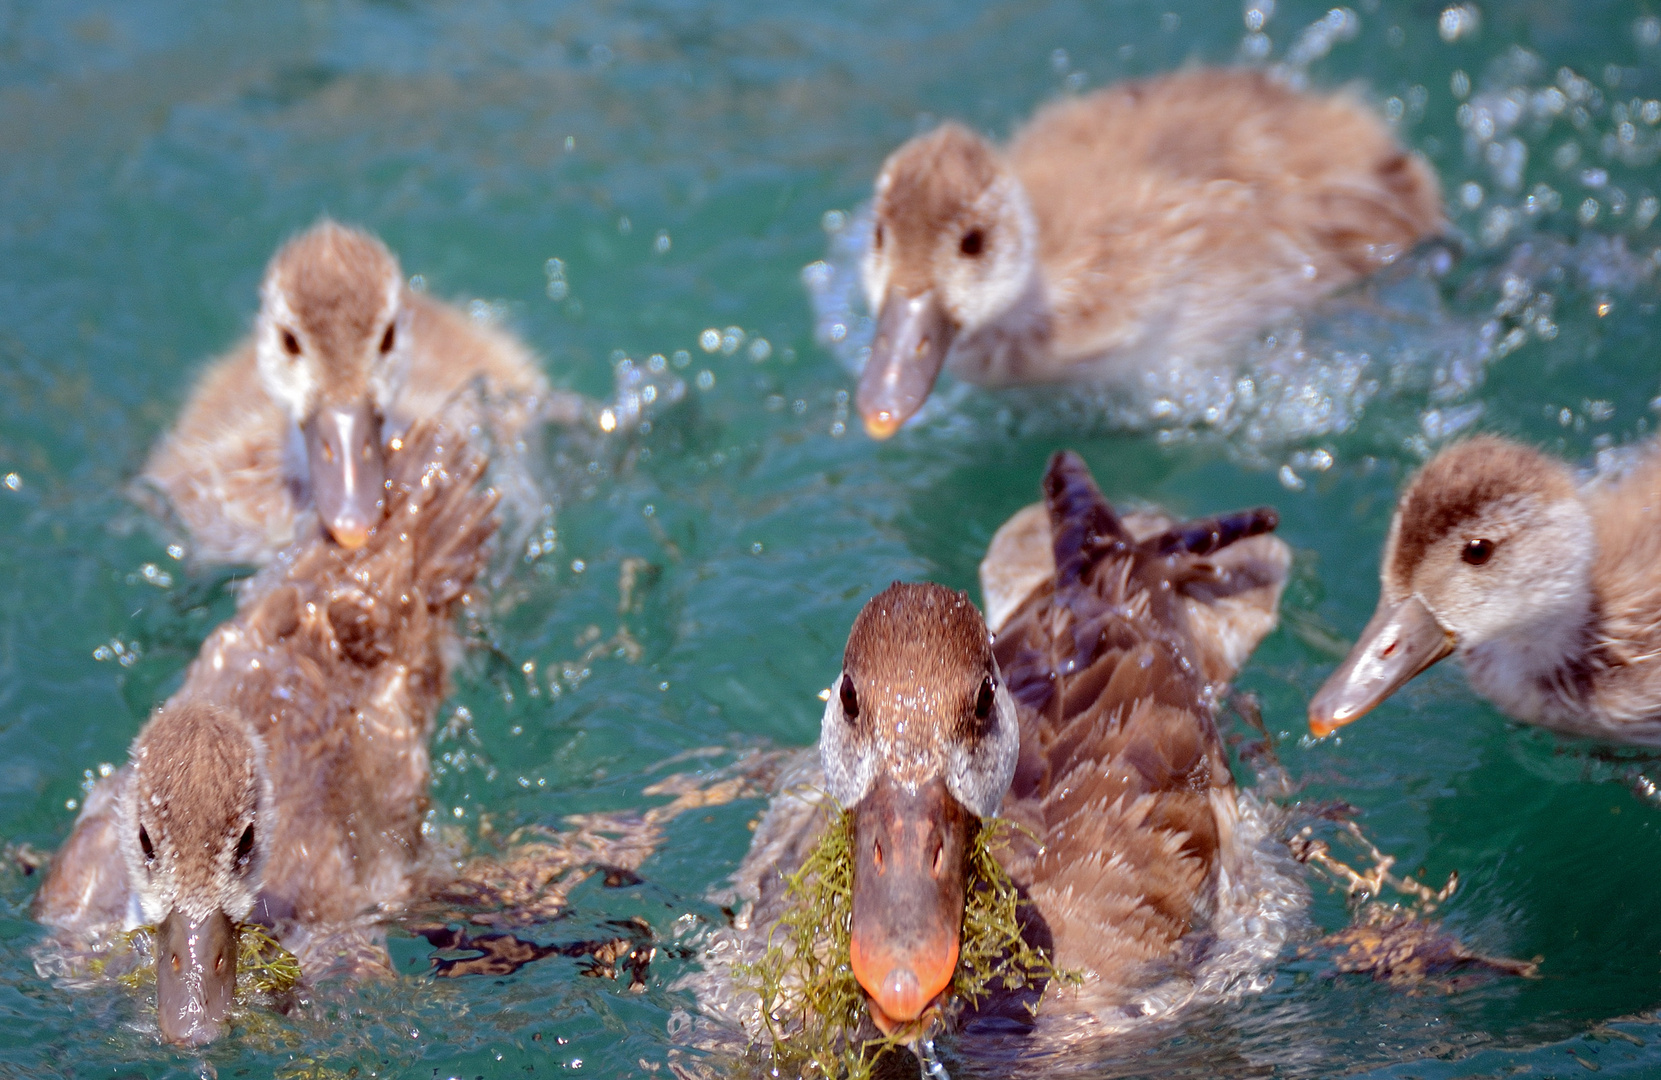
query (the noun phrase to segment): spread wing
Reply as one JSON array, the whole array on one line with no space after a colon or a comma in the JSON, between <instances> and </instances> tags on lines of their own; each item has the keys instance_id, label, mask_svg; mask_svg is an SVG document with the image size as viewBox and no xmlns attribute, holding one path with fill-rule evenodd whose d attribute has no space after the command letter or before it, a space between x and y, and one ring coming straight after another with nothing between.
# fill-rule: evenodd
<instances>
[{"instance_id":1,"label":"spread wing","mask_svg":"<svg viewBox=\"0 0 1661 1080\"><path fill-rule=\"evenodd\" d=\"M1272 514L1243 515L1164 530L1139 541L1102 497L1080 458L1064 451L1053 458L1044 481L1054 572L1009 616L994 645L1001 669L1021 712L1021 760L1002 813L1033 830L1040 844L1013 843L1007 868L1029 892L1052 935L1057 965L1084 970L1096 993L1123 1000L1146 980L1149 966L1175 961L1183 936L1203 922L1210 908L1209 881L1233 815L1233 784L1215 723L1204 663L1189 633L1187 585L1202 580L1227 588L1214 560L1235 540L1259 535L1273 526Z\"/></svg>"},{"instance_id":2,"label":"spread wing","mask_svg":"<svg viewBox=\"0 0 1661 1080\"><path fill-rule=\"evenodd\" d=\"M274 922L334 922L379 903L394 902L416 857L429 780L428 744L433 713L446 690L453 608L483 568L495 527L495 493L476 487L485 462L460 437L431 422L413 430L389 462L389 513L363 548L351 553L320 537L283 554L259 580L236 618L213 632L178 694L232 705L265 740L275 800L282 809L267 866L262 911Z\"/></svg>"}]
</instances>

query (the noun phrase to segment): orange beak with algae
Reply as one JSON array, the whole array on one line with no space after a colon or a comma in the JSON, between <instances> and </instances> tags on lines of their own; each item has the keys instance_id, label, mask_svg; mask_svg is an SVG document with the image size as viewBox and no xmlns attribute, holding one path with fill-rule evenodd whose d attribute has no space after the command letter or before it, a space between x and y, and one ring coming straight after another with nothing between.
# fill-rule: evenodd
<instances>
[{"instance_id":1,"label":"orange beak with algae","mask_svg":"<svg viewBox=\"0 0 1661 1080\"><path fill-rule=\"evenodd\" d=\"M855 859L850 956L853 973L867 995L870 1016L886 1035L919 1023L950 986L957 966L965 902L967 853L972 817L937 778L912 791L885 777L877 779L867 796L855 807Z\"/></svg>"}]
</instances>

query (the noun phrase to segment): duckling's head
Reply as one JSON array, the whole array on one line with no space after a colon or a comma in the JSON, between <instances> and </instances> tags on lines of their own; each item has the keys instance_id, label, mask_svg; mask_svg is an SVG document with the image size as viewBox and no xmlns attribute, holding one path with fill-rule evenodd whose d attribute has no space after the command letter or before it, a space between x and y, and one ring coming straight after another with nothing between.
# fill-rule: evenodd
<instances>
[{"instance_id":1,"label":"duckling's head","mask_svg":"<svg viewBox=\"0 0 1661 1080\"><path fill-rule=\"evenodd\" d=\"M1019 732L1015 702L1001 682L984 620L965 594L933 584L895 584L868 602L854 623L824 716L819 746L830 796L854 813L855 853L850 959L854 973L867 995L872 1019L887 1032L919 1020L949 986L957 961L965 899L968 847L976 819L994 816L1010 783L1018 754Z\"/></svg>"},{"instance_id":2,"label":"duckling's head","mask_svg":"<svg viewBox=\"0 0 1661 1080\"><path fill-rule=\"evenodd\" d=\"M234 714L211 706L188 704L163 708L145 726L131 748L132 773L120 805L120 843L129 878L147 922L158 927L156 945L158 1022L164 1039L190 1045L210 1042L223 1032L234 995L238 946L236 923L248 916L262 878L271 795L261 742Z\"/></svg>"},{"instance_id":3,"label":"duckling's head","mask_svg":"<svg viewBox=\"0 0 1661 1080\"><path fill-rule=\"evenodd\" d=\"M284 244L268 265L261 291L261 307L256 326L258 369L266 390L285 407L303 439L308 486L324 526L343 547L358 548L380 516L384 497L385 462L381 434L381 421L406 364L407 316L400 265L390 251L373 235L326 220Z\"/></svg>"},{"instance_id":4,"label":"duckling's head","mask_svg":"<svg viewBox=\"0 0 1661 1080\"><path fill-rule=\"evenodd\" d=\"M1590 598L1589 576L1596 548L1592 522L1566 466L1530 448L1496 437L1477 437L1442 451L1411 483L1397 506L1384 552L1379 607L1347 657L1309 704L1311 731L1321 737L1364 714L1421 671L1456 650L1464 653L1492 643L1510 642L1519 653L1547 648L1584 617Z\"/></svg>"},{"instance_id":5,"label":"duckling's head","mask_svg":"<svg viewBox=\"0 0 1661 1080\"><path fill-rule=\"evenodd\" d=\"M875 184L874 225L862 273L867 300L878 318L876 337L858 387L857 403L867 431L878 440L892 435L926 400L956 338L983 327L1013 306L1026 288L1036 265L1037 231L1025 191L994 146L964 126L950 122L905 144L887 160Z\"/></svg>"}]
</instances>

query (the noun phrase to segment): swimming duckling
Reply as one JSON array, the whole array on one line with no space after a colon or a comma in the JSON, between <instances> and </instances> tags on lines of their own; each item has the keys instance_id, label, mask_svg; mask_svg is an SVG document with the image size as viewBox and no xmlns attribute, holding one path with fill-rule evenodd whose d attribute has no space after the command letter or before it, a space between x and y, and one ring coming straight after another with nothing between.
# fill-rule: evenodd
<instances>
[{"instance_id":1,"label":"swimming duckling","mask_svg":"<svg viewBox=\"0 0 1661 1080\"><path fill-rule=\"evenodd\" d=\"M513 445L539 419L576 423L586 407L580 395L551 390L528 349L508 335L406 285L397 258L371 234L326 219L282 246L266 268L254 333L204 372L177 422L154 449L140 479L161 494L191 539L193 556L209 562L261 563L297 537L296 515L312 505L325 529L344 547L359 547L381 514L386 443L418 419L434 416L474 385L493 406L489 414L448 418L461 430L480 420L499 444Z\"/></svg>"},{"instance_id":2,"label":"swimming duckling","mask_svg":"<svg viewBox=\"0 0 1661 1080\"><path fill-rule=\"evenodd\" d=\"M874 226L863 267L863 286L878 329L856 393L858 409L872 438L887 438L922 406L943 367L976 383L1127 382L1151 372L1213 363L1247 334L1383 266L1444 226L1437 179L1423 159L1402 149L1380 118L1351 97L1300 93L1255 70L1197 70L1131 82L1043 107L1002 152L961 124L948 123L905 144L887 159L875 184Z\"/></svg>"},{"instance_id":3,"label":"swimming duckling","mask_svg":"<svg viewBox=\"0 0 1661 1080\"><path fill-rule=\"evenodd\" d=\"M236 921L263 923L295 955L308 982L330 973L389 970L375 919L404 905L423 871L421 825L428 801L430 721L448 686L449 654L456 650L450 614L483 566L495 523L495 494L475 489L485 463L458 438L429 422L389 444L389 515L351 552L320 535L286 553L262 575L235 617L210 634L178 690L138 734L127 766L97 784L35 899L35 916L70 942L94 947L121 928L158 924L158 1021L165 1039L183 1043L207 1042L223 1030L235 983Z\"/></svg>"},{"instance_id":4,"label":"swimming duckling","mask_svg":"<svg viewBox=\"0 0 1661 1080\"><path fill-rule=\"evenodd\" d=\"M1083 975L1078 987L1050 986L1039 1015L1083 1015L1091 1024L1163 1011L1207 988L1235 983L1242 964L1262 964L1279 943L1236 949L1230 939L1242 925L1272 937L1276 918L1238 918L1243 909L1284 902L1299 886L1267 865L1257 810L1237 795L1213 715L1217 694L1238 665L1237 644L1204 640L1215 626L1191 619L1189 603L1229 599L1256 609L1239 630L1247 650L1272 626L1289 559L1269 510L1164 528L1138 541L1112 510L1075 454L1055 455L1044 479L1046 521L1041 529L1025 511L1002 530L987 558L1031 563L1035 536L1047 540L1050 573L1028 584L994 640L968 596L935 584L895 584L869 601L855 622L823 716L819 750L825 792L854 815L851 963L876 1027L890 1033L918 1024L941 1006L957 966L965 903L966 845L979 821L1003 815L1031 832L998 851L1000 860L1035 910L1037 934L1053 943L1053 964ZM823 818L792 804L812 801L785 793L770 808L737 879L751 904L735 923L739 934L777 915L786 876L802 858L804 825Z\"/></svg>"},{"instance_id":5,"label":"swimming duckling","mask_svg":"<svg viewBox=\"0 0 1661 1080\"><path fill-rule=\"evenodd\" d=\"M1510 716L1560 731L1633 744L1661 746L1661 455L1653 446L1629 474L1580 488L1567 465L1516 442L1484 435L1446 448L1411 481L1397 506L1384 548L1379 606L1347 657L1309 704L1310 729L1320 737L1360 717L1421 671L1457 652L1472 686Z\"/></svg>"}]
</instances>

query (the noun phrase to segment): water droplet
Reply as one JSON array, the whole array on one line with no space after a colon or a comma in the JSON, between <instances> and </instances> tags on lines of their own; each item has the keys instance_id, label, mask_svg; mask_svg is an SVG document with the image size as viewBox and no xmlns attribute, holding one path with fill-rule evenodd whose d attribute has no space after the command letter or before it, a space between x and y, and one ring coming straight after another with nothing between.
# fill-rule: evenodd
<instances>
[{"instance_id":1,"label":"water droplet","mask_svg":"<svg viewBox=\"0 0 1661 1080\"><path fill-rule=\"evenodd\" d=\"M1438 21L1438 33L1444 42L1452 43L1462 38L1476 34L1480 28L1480 12L1474 3L1466 3L1455 6L1451 6L1443 10Z\"/></svg>"}]
</instances>

